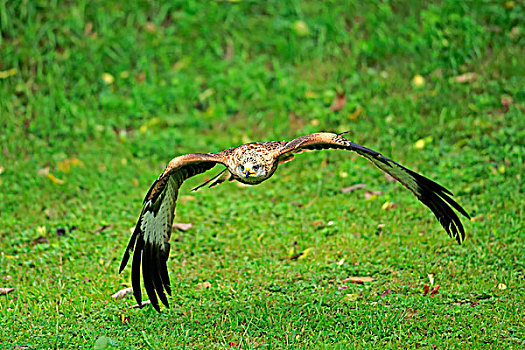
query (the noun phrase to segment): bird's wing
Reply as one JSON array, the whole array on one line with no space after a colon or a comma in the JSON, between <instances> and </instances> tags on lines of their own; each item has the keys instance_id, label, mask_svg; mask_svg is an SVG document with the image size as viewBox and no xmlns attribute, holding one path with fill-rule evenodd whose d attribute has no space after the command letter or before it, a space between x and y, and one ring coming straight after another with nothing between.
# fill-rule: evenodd
<instances>
[{"instance_id":1,"label":"bird's wing","mask_svg":"<svg viewBox=\"0 0 525 350\"><path fill-rule=\"evenodd\" d=\"M352 142L346 139L339 134L329 133L314 133L297 138L289 142L281 148L280 152L276 155L279 162L290 160L296 154L306 150L335 149L343 149L353 151L368 159L380 169L393 177L397 180L405 187L414 193L421 202L431 209L440 223L451 237L456 239L461 244L465 237L464 229L460 220L452 208L455 209L466 217L470 218L467 212L457 203L451 197L452 193L442 186L431 180L407 168L377 152Z\"/></svg>"},{"instance_id":2,"label":"bird's wing","mask_svg":"<svg viewBox=\"0 0 525 350\"><path fill-rule=\"evenodd\" d=\"M131 278L134 295L138 304L142 306L142 297L140 283L140 272L142 267L144 286L151 302L156 310L160 311L158 298L169 308L165 292L171 295L170 283L166 263L169 256L170 247L169 242L179 188L185 180L193 176L204 172L212 168L218 163L223 164L221 153L216 154L202 153L200 154L189 154L174 158L150 188L144 200L143 208L122 260L119 273L124 269L129 259L131 252L133 252L133 257Z\"/></svg>"}]
</instances>

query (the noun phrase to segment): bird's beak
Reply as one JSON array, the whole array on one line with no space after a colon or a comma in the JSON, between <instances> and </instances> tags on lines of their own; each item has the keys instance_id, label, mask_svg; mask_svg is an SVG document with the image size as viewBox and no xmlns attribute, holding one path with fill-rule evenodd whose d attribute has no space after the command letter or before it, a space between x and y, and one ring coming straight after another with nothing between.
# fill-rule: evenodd
<instances>
[{"instance_id":1,"label":"bird's beak","mask_svg":"<svg viewBox=\"0 0 525 350\"><path fill-rule=\"evenodd\" d=\"M246 178L256 174L256 172L253 172L250 168L246 168L244 172L244 175Z\"/></svg>"}]
</instances>

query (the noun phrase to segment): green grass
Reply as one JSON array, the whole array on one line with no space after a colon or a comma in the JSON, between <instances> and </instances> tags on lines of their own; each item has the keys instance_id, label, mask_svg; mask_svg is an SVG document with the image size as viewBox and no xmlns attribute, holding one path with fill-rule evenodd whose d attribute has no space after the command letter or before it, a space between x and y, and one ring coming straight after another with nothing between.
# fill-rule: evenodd
<instances>
[{"instance_id":1,"label":"green grass","mask_svg":"<svg viewBox=\"0 0 525 350\"><path fill-rule=\"evenodd\" d=\"M522 348L525 344L524 200L525 112L525 7L522 1L435 2L384 1L270 1L141 3L133 6L111 1L0 1L0 256L0 287L15 287L12 293L0 296L0 348L227 348L259 349L356 348ZM448 237L429 211L398 184L389 183L377 169L353 154L331 151L303 154L279 168L274 178L258 186L244 189L231 183L192 194L189 190L207 176L192 179L183 187L175 221L193 223L191 231L174 233L169 267L173 288L170 310L131 309L132 296L116 301L110 295L129 284L129 268L120 276L116 272L148 187L171 158L184 153L221 150L244 142L288 139L316 131L352 131L348 137L434 179L450 189L475 220L463 220L469 237L461 247ZM366 201L363 189L342 195L341 188L360 183L383 194ZM335 113L329 108L337 93L345 93L347 104ZM431 273L440 292L433 297L422 295ZM349 284L342 281L349 276L372 276L372 283ZM469 71L477 74L477 80L459 84L454 78ZM398 203L394 210L381 210L386 201ZM416 74L425 78L423 87L413 84ZM289 256L311 248L299 261ZM421 138L427 141L422 150L413 146ZM104 81L105 72L115 79L111 84ZM68 170L64 160L78 159Z\"/></svg>"}]
</instances>

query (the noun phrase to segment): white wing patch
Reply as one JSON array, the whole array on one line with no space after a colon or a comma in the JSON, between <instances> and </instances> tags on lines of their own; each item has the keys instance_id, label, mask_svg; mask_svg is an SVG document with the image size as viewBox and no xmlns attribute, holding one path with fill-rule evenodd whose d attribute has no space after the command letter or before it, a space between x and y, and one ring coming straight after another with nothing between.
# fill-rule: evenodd
<instances>
[{"instance_id":1,"label":"white wing patch","mask_svg":"<svg viewBox=\"0 0 525 350\"><path fill-rule=\"evenodd\" d=\"M171 230L171 221L172 223L176 204L176 200L178 193L178 187L175 182L174 176L171 176L161 196L156 199L162 201L156 215L153 210L145 210L141 223L141 229L144 234L145 241L160 247L160 249L164 250L164 244L169 241ZM153 204L151 200L146 203L145 207L150 209Z\"/></svg>"}]
</instances>

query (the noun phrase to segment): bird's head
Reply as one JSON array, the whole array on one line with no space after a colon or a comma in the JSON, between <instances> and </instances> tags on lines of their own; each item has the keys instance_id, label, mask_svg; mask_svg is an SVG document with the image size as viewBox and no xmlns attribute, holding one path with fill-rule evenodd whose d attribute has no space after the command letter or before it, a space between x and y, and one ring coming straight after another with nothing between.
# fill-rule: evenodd
<instances>
[{"instance_id":1,"label":"bird's head","mask_svg":"<svg viewBox=\"0 0 525 350\"><path fill-rule=\"evenodd\" d=\"M250 184L251 183L255 184L261 182L267 178L267 173L265 165L264 159L255 155L247 155L241 158L235 170L238 176L242 182Z\"/></svg>"}]
</instances>

